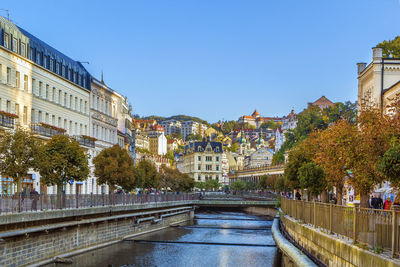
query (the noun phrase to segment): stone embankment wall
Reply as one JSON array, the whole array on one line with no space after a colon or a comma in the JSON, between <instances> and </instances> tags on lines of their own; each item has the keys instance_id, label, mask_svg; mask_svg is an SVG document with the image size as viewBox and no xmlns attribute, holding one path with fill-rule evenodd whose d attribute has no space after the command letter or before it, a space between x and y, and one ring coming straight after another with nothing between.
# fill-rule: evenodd
<instances>
[{"instance_id":1,"label":"stone embankment wall","mask_svg":"<svg viewBox=\"0 0 400 267\"><path fill-rule=\"evenodd\" d=\"M302 247L327 266L344 266L348 267L352 266L375 267L389 267L400 266L400 261L389 258L358 247L347 241L336 238L334 236L326 234L306 225L300 223L287 216L281 216L283 226L288 234Z\"/></svg>"},{"instance_id":2,"label":"stone embankment wall","mask_svg":"<svg viewBox=\"0 0 400 267\"><path fill-rule=\"evenodd\" d=\"M126 238L141 234L166 228L173 224L175 224L189 220L194 216L193 210L182 210L178 212L160 218L161 214L155 210L153 214L149 214L145 216L115 218L110 220L106 218L102 221L97 220L91 223L80 223L76 225L35 232L23 235L19 235L3 238L0 244L0 266L24 266L32 264L32 266L48 263L53 261L55 257L63 257L68 256L89 250L116 243Z\"/></svg>"}]
</instances>

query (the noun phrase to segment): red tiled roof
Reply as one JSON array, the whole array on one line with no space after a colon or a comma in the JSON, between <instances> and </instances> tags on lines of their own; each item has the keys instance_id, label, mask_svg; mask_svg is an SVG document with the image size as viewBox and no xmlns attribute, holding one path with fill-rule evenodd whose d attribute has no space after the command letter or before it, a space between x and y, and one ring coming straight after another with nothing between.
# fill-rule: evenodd
<instances>
[{"instance_id":1,"label":"red tiled roof","mask_svg":"<svg viewBox=\"0 0 400 267\"><path fill-rule=\"evenodd\" d=\"M253 117L258 116L260 115L256 109L255 110L252 115Z\"/></svg>"}]
</instances>

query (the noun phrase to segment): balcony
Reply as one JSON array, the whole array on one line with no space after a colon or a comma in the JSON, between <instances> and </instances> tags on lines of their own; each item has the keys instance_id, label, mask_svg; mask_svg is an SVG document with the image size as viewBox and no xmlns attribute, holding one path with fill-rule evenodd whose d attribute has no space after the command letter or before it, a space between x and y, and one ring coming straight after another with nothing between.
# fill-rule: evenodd
<instances>
[{"instance_id":1,"label":"balcony","mask_svg":"<svg viewBox=\"0 0 400 267\"><path fill-rule=\"evenodd\" d=\"M55 135L63 135L66 131L65 129L56 127L45 123L33 123L35 124L31 124L31 130L33 134L36 134L47 137L51 137Z\"/></svg>"},{"instance_id":2,"label":"balcony","mask_svg":"<svg viewBox=\"0 0 400 267\"><path fill-rule=\"evenodd\" d=\"M95 141L98 139L89 136L83 135L79 135L81 136L76 136L74 137L76 141L77 141L83 146L94 148L95 146Z\"/></svg>"},{"instance_id":3,"label":"balcony","mask_svg":"<svg viewBox=\"0 0 400 267\"><path fill-rule=\"evenodd\" d=\"M4 111L0 111L0 126L11 129L13 129L15 125L15 119L18 118L18 115L10 113Z\"/></svg>"}]
</instances>

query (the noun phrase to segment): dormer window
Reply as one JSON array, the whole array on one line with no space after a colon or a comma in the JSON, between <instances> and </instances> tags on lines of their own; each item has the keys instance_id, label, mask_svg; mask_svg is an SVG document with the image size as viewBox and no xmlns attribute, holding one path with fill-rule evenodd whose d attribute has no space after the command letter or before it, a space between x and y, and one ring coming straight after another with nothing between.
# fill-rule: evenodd
<instances>
[{"instance_id":1,"label":"dormer window","mask_svg":"<svg viewBox=\"0 0 400 267\"><path fill-rule=\"evenodd\" d=\"M9 40L9 36L6 32L4 35L4 47L8 49L9 49L9 44L10 46Z\"/></svg>"},{"instance_id":2,"label":"dormer window","mask_svg":"<svg viewBox=\"0 0 400 267\"><path fill-rule=\"evenodd\" d=\"M219 152L219 148L217 147L216 146L215 152Z\"/></svg>"},{"instance_id":3,"label":"dormer window","mask_svg":"<svg viewBox=\"0 0 400 267\"><path fill-rule=\"evenodd\" d=\"M21 45L20 52L21 56L26 57L26 47L25 43L21 43Z\"/></svg>"},{"instance_id":4,"label":"dormer window","mask_svg":"<svg viewBox=\"0 0 400 267\"><path fill-rule=\"evenodd\" d=\"M18 40L15 38L13 38L13 44L12 51L17 52L18 52Z\"/></svg>"},{"instance_id":5,"label":"dormer window","mask_svg":"<svg viewBox=\"0 0 400 267\"><path fill-rule=\"evenodd\" d=\"M198 151L202 151L202 147L200 145L198 148Z\"/></svg>"}]
</instances>

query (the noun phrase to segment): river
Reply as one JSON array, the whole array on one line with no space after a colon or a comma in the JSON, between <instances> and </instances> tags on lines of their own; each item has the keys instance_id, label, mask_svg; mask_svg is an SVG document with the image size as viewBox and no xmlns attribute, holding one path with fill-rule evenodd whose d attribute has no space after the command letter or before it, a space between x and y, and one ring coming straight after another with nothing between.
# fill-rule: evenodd
<instances>
[{"instance_id":1,"label":"river","mask_svg":"<svg viewBox=\"0 0 400 267\"><path fill-rule=\"evenodd\" d=\"M52 264L47 266L70 266L85 267L94 266L98 267L105 266L111 267L122 266L202 266L210 267L217 266L274 266L276 248L271 232L272 221L268 220L264 217L238 212L207 211L196 213L194 220L182 226L174 227L140 236L106 247L75 256L72 265Z\"/></svg>"}]
</instances>

